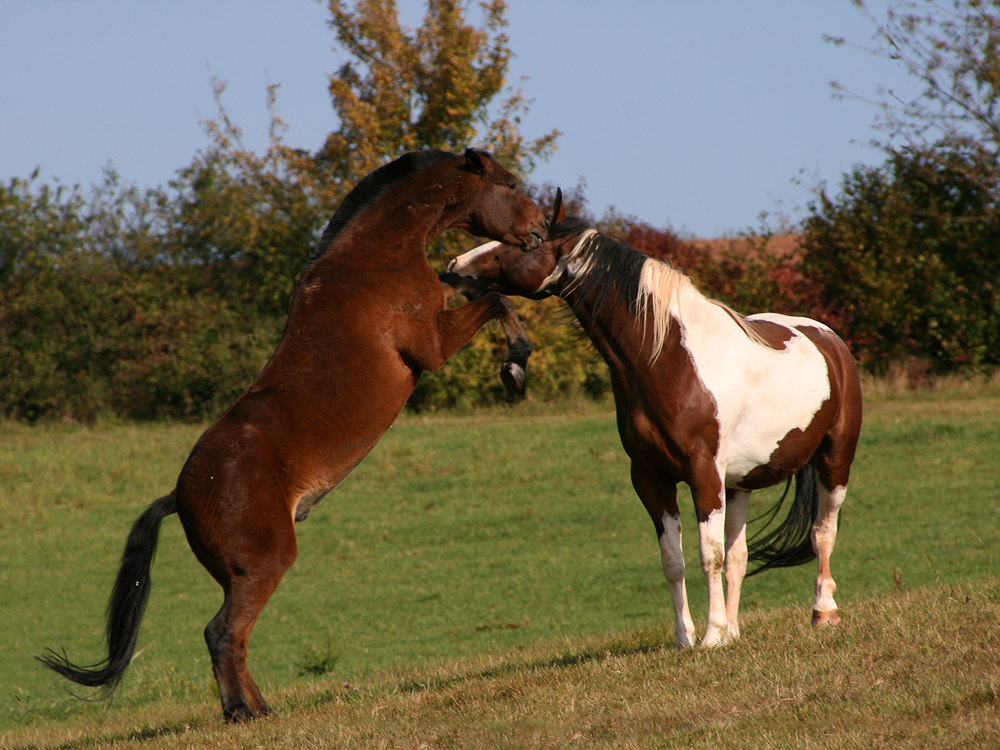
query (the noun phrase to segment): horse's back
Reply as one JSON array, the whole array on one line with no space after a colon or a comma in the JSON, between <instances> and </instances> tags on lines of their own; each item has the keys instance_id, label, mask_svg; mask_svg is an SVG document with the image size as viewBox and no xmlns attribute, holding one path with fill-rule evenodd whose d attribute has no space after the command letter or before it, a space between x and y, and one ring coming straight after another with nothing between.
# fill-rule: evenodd
<instances>
[{"instance_id":1,"label":"horse's back","mask_svg":"<svg viewBox=\"0 0 1000 750\"><path fill-rule=\"evenodd\" d=\"M794 331L807 338L826 361L828 378L830 382L831 397L843 401L856 401L860 404L860 381L856 362L847 344L828 326L820 322L809 318L770 313L759 313L745 318L756 330L763 331L769 325L775 328L786 331Z\"/></svg>"}]
</instances>

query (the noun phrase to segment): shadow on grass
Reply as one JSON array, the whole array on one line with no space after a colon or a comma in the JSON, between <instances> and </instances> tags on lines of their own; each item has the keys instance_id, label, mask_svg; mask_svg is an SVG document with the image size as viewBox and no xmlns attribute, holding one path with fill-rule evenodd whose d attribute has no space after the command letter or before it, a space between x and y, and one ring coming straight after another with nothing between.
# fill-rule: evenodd
<instances>
[{"instance_id":1,"label":"shadow on grass","mask_svg":"<svg viewBox=\"0 0 1000 750\"><path fill-rule=\"evenodd\" d=\"M48 745L27 744L18 746L20 750L73 750L106 746L116 747L131 743L149 742L168 737L182 736L213 723L210 719L192 719L184 721L163 722L155 725L120 730L103 733L99 731L92 733L83 733L78 738L58 744Z\"/></svg>"},{"instance_id":2,"label":"shadow on grass","mask_svg":"<svg viewBox=\"0 0 1000 750\"><path fill-rule=\"evenodd\" d=\"M599 662L618 657L638 656L672 649L673 638L661 629L625 632L612 637L597 638L591 643L560 653L545 655L521 659L515 656L508 656L499 664L481 669L474 669L441 677L407 678L397 683L390 691L402 694L416 693L431 690L445 690L465 684L542 671L568 669L591 663ZM315 706L343 701L346 697L338 692L316 698Z\"/></svg>"}]
</instances>

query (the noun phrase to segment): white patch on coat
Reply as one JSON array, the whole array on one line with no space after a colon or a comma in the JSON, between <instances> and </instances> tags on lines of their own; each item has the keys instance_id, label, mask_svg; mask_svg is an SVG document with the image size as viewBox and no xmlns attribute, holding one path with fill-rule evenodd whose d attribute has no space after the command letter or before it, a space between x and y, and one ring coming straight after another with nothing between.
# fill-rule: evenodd
<instances>
[{"instance_id":1,"label":"white patch on coat","mask_svg":"<svg viewBox=\"0 0 1000 750\"><path fill-rule=\"evenodd\" d=\"M725 504L723 507L712 511L706 520L699 522L700 553L703 572L705 576L708 595L708 610L706 631L702 641L702 646L710 647L725 644L731 639L728 624L723 583L723 574L725 562Z\"/></svg>"},{"instance_id":2,"label":"white patch on coat","mask_svg":"<svg viewBox=\"0 0 1000 750\"><path fill-rule=\"evenodd\" d=\"M816 321L772 314L751 316L750 320L759 319L783 325L792 335L782 351L761 346L750 340L725 311L696 292L684 291L681 296L678 320L682 330L682 344L690 354L699 379L715 400L720 429L719 465L725 467L725 485L734 488L754 468L767 464L782 438L795 429L805 430L832 393L826 360L813 342L794 327L801 324L828 330Z\"/></svg>"},{"instance_id":3,"label":"white patch on coat","mask_svg":"<svg viewBox=\"0 0 1000 750\"><path fill-rule=\"evenodd\" d=\"M676 269L666 264L648 258L643 264L640 274L637 305L639 318L643 321L644 336L648 309L652 312L652 325L653 342L650 363L655 362L663 348L669 330L672 314L676 309L681 290L691 286L690 279Z\"/></svg>"},{"instance_id":4,"label":"white patch on coat","mask_svg":"<svg viewBox=\"0 0 1000 750\"><path fill-rule=\"evenodd\" d=\"M652 317L652 345L649 363L654 363L660 355L670 329L671 321L677 312L681 292L688 289L695 291L690 278L679 270L668 264L648 257L641 267L638 289L637 312L643 326L643 337L647 335L647 318ZM716 300L708 301L722 308L750 339L762 346L768 346L753 328L747 325L744 318L724 304ZM651 311L652 315L648 316L646 311Z\"/></svg>"},{"instance_id":5,"label":"white patch on coat","mask_svg":"<svg viewBox=\"0 0 1000 750\"><path fill-rule=\"evenodd\" d=\"M746 319L750 321L763 321L775 323L789 328L808 327L816 328L833 333L832 329L820 322L809 318L764 312L746 316Z\"/></svg>"}]
</instances>

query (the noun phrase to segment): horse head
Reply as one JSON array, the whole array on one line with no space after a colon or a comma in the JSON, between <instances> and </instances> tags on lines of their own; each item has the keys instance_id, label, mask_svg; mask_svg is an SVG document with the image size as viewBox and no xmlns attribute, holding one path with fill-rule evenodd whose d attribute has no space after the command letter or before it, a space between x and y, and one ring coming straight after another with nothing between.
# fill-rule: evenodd
<instances>
[{"instance_id":1,"label":"horse head","mask_svg":"<svg viewBox=\"0 0 1000 750\"><path fill-rule=\"evenodd\" d=\"M448 273L485 282L488 288L504 294L540 299L551 294L568 262L581 232L581 221L571 218L567 220L562 200L561 189L557 191L547 238L534 247L525 247L505 241L488 242L465 253L452 261L447 268Z\"/></svg>"},{"instance_id":2,"label":"horse head","mask_svg":"<svg viewBox=\"0 0 1000 750\"><path fill-rule=\"evenodd\" d=\"M546 237L548 222L539 208L519 188L517 178L485 152L470 148L464 153L465 163L459 168L464 175L461 200L463 205L463 216L454 225L476 236L499 237L504 243L528 250L536 250Z\"/></svg>"}]
</instances>

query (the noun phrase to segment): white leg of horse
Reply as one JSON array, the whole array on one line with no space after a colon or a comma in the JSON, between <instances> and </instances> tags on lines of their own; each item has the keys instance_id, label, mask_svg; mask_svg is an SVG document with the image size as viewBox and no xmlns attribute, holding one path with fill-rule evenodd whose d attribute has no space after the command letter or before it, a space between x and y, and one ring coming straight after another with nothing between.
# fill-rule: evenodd
<instances>
[{"instance_id":1,"label":"white leg of horse","mask_svg":"<svg viewBox=\"0 0 1000 750\"><path fill-rule=\"evenodd\" d=\"M815 588L816 597L813 604L812 622L815 626L838 623L840 620L834 596L836 585L830 570L830 558L836 539L838 514L846 495L847 485L842 485L829 490L820 481L818 485L819 505L817 518L812 530L812 543L818 559L818 572Z\"/></svg>"},{"instance_id":2,"label":"white leg of horse","mask_svg":"<svg viewBox=\"0 0 1000 750\"><path fill-rule=\"evenodd\" d=\"M675 615L675 629L677 641L677 647L682 649L692 647L695 641L695 631L687 600L685 578L685 565L681 542L682 533L680 516L665 513L662 520L664 530L659 539L663 570L669 586Z\"/></svg>"},{"instance_id":3,"label":"white leg of horse","mask_svg":"<svg viewBox=\"0 0 1000 750\"><path fill-rule=\"evenodd\" d=\"M705 576L708 593L708 612L706 632L701 645L707 647L722 645L730 640L723 582L723 573L725 561L725 525L726 513L724 500L721 508L711 512L706 520L699 522L700 552L702 568Z\"/></svg>"},{"instance_id":4,"label":"white leg of horse","mask_svg":"<svg viewBox=\"0 0 1000 750\"><path fill-rule=\"evenodd\" d=\"M726 549L725 566L726 588L726 610L729 635L733 640L739 637L738 615L740 602L741 587L745 576L748 558L746 538L746 522L748 511L750 492L740 490L734 492L727 501L725 523Z\"/></svg>"}]
</instances>

